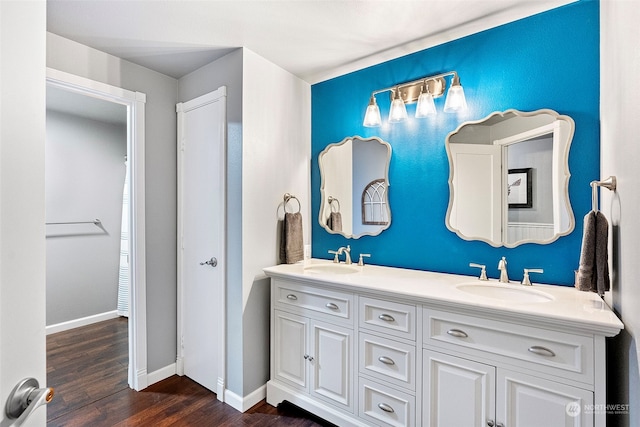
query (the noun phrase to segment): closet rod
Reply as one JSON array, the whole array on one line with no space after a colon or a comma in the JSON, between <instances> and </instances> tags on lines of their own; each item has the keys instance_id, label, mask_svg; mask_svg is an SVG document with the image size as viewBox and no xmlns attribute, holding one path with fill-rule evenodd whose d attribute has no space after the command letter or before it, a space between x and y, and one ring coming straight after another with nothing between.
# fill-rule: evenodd
<instances>
[{"instance_id":1,"label":"closet rod","mask_svg":"<svg viewBox=\"0 0 640 427\"><path fill-rule=\"evenodd\" d=\"M101 220L99 219L95 219L91 221L80 221L60 222L47 222L44 224L49 225L58 225L79 224L93 224L97 226L101 225Z\"/></svg>"}]
</instances>

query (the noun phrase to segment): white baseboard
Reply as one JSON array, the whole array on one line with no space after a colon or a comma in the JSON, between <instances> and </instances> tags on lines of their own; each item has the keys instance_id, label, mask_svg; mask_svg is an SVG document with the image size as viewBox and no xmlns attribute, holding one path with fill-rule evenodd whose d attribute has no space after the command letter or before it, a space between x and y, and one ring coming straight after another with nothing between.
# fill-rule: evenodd
<instances>
[{"instance_id":1,"label":"white baseboard","mask_svg":"<svg viewBox=\"0 0 640 427\"><path fill-rule=\"evenodd\" d=\"M176 364L175 363L159 369L150 373L148 373L147 378L147 386L154 384L170 377L176 374Z\"/></svg>"},{"instance_id":2,"label":"white baseboard","mask_svg":"<svg viewBox=\"0 0 640 427\"><path fill-rule=\"evenodd\" d=\"M68 321L52 325L46 326L46 333L47 335L72 329L96 323L107 320L113 319L119 317L116 310L106 312L81 318Z\"/></svg>"},{"instance_id":3,"label":"white baseboard","mask_svg":"<svg viewBox=\"0 0 640 427\"><path fill-rule=\"evenodd\" d=\"M255 390L255 391L244 397L239 396L231 391L227 389L224 395L225 403L231 406L235 409L241 412L245 412L266 397L266 384Z\"/></svg>"}]
</instances>

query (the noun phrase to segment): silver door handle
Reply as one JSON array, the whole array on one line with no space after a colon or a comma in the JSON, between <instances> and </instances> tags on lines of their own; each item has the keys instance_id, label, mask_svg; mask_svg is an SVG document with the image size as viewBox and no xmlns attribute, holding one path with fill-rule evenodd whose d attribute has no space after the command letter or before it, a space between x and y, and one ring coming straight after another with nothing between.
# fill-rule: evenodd
<instances>
[{"instance_id":1,"label":"silver door handle","mask_svg":"<svg viewBox=\"0 0 640 427\"><path fill-rule=\"evenodd\" d=\"M204 262L200 262L200 265L208 265L212 267L216 267L218 262L216 258L214 257L211 258L211 259Z\"/></svg>"},{"instance_id":2,"label":"silver door handle","mask_svg":"<svg viewBox=\"0 0 640 427\"><path fill-rule=\"evenodd\" d=\"M6 416L11 419L18 419L15 424L20 425L40 406L50 402L53 398L54 392L53 388L39 388L39 382L34 378L25 378L16 385L10 394L7 401L5 409Z\"/></svg>"}]
</instances>

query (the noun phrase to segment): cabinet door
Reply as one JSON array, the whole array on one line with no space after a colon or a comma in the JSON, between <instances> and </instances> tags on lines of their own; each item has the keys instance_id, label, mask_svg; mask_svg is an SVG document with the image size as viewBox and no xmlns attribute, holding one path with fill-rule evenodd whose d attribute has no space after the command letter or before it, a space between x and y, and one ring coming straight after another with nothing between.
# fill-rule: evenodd
<instances>
[{"instance_id":1,"label":"cabinet door","mask_svg":"<svg viewBox=\"0 0 640 427\"><path fill-rule=\"evenodd\" d=\"M309 320L306 318L275 310L274 313L274 342L272 343L274 356L274 375L276 379L285 381L289 384L302 389L307 389L307 340L309 324Z\"/></svg>"},{"instance_id":2,"label":"cabinet door","mask_svg":"<svg viewBox=\"0 0 640 427\"><path fill-rule=\"evenodd\" d=\"M594 422L594 414L584 409L591 409L593 404L593 392L523 374L502 369L498 369L496 420L506 426L529 427L549 426L578 427L592 427Z\"/></svg>"},{"instance_id":3,"label":"cabinet door","mask_svg":"<svg viewBox=\"0 0 640 427\"><path fill-rule=\"evenodd\" d=\"M344 409L352 410L353 404L353 331L333 325L312 321L311 326L311 343L310 354L313 358L311 362L312 371L311 384L311 393L316 396L340 405Z\"/></svg>"},{"instance_id":4,"label":"cabinet door","mask_svg":"<svg viewBox=\"0 0 640 427\"><path fill-rule=\"evenodd\" d=\"M487 426L489 421L495 420L495 367L425 349L423 353L423 424L433 427L468 426Z\"/></svg>"}]
</instances>

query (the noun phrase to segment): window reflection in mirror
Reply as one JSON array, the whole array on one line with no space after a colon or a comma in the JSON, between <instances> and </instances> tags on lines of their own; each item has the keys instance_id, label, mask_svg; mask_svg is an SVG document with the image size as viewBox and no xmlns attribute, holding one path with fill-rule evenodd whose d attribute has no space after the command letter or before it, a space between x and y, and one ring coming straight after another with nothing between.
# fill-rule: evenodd
<instances>
[{"instance_id":1,"label":"window reflection in mirror","mask_svg":"<svg viewBox=\"0 0 640 427\"><path fill-rule=\"evenodd\" d=\"M568 165L568 154L574 130L574 122L570 117L559 115L553 110L540 110L533 112L521 112L514 109L503 112L496 112L481 120L464 123L447 136L446 145L450 167L450 198L446 221L447 227L465 240L482 240L494 246L514 247L523 243L549 243L571 232L575 225L568 195L568 183L570 175Z\"/></svg>"},{"instance_id":2,"label":"window reflection in mirror","mask_svg":"<svg viewBox=\"0 0 640 427\"><path fill-rule=\"evenodd\" d=\"M328 145L319 155L319 165L321 177L321 203L319 215L319 224L329 232L342 235L348 238L358 238L365 235L377 235L391 225L391 211L388 200L389 179L388 174L391 155L391 145L377 137L365 138L355 136L346 138L341 142Z\"/></svg>"}]
</instances>

